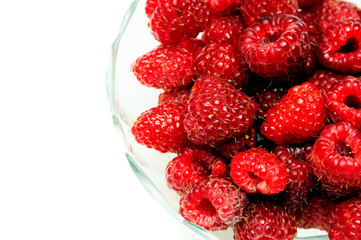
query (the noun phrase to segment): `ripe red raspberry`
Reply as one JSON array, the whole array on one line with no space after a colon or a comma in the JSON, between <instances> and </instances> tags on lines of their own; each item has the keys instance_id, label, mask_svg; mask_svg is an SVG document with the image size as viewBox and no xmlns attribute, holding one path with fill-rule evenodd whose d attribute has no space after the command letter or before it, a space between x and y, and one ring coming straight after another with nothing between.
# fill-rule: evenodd
<instances>
[{"instance_id":1,"label":"ripe red raspberry","mask_svg":"<svg viewBox=\"0 0 361 240\"><path fill-rule=\"evenodd\" d=\"M184 89L180 90L175 90L165 91L159 94L158 99L158 103L159 105L165 103L173 103L182 104L186 107L187 105L190 93L190 89Z\"/></svg>"},{"instance_id":2,"label":"ripe red raspberry","mask_svg":"<svg viewBox=\"0 0 361 240\"><path fill-rule=\"evenodd\" d=\"M310 83L306 82L300 85L292 87L279 101L275 107L269 109L267 113L266 120L261 127L261 133L268 139L279 145L286 144L301 143L306 141L311 138L316 137L324 127L326 119L326 109L323 98L317 87Z\"/></svg>"},{"instance_id":3,"label":"ripe red raspberry","mask_svg":"<svg viewBox=\"0 0 361 240\"><path fill-rule=\"evenodd\" d=\"M358 19L359 17L357 13L357 7L352 3L346 1L336 0L324 0L321 5L317 6L318 7L314 10L315 12L315 16L318 23L322 32L326 32L327 29L336 23L341 20L350 19L355 18L353 19Z\"/></svg>"},{"instance_id":4,"label":"ripe red raspberry","mask_svg":"<svg viewBox=\"0 0 361 240\"><path fill-rule=\"evenodd\" d=\"M320 63L328 68L336 70L347 73L352 73L361 72L361 50L360 46L361 40L361 19L347 19L342 21L339 21L327 29L327 31L323 34L321 39L316 53Z\"/></svg>"},{"instance_id":5,"label":"ripe red raspberry","mask_svg":"<svg viewBox=\"0 0 361 240\"><path fill-rule=\"evenodd\" d=\"M312 167L316 176L323 182L329 182L337 185L347 187L361 187L361 133L352 124L345 122L337 122L339 123L327 125L321 133L319 138L318 138L313 146L311 154Z\"/></svg>"},{"instance_id":6,"label":"ripe red raspberry","mask_svg":"<svg viewBox=\"0 0 361 240\"><path fill-rule=\"evenodd\" d=\"M352 76L348 76L335 83L325 96L325 102L327 107L333 115L333 118L337 120L349 122L357 127L361 127L361 78L357 78Z\"/></svg>"},{"instance_id":7,"label":"ripe red raspberry","mask_svg":"<svg viewBox=\"0 0 361 240\"><path fill-rule=\"evenodd\" d=\"M240 87L243 85L242 83L246 82L248 77L247 70L240 65L241 60L239 55L231 44L215 43L211 43L206 46L199 54L195 61L195 65L200 75L207 76L211 76L218 77L225 80L230 82L232 84L234 83L235 87Z\"/></svg>"},{"instance_id":8,"label":"ripe red raspberry","mask_svg":"<svg viewBox=\"0 0 361 240\"><path fill-rule=\"evenodd\" d=\"M249 25L259 21L262 17L275 16L282 14L298 15L298 0L241 0L241 13L246 24Z\"/></svg>"},{"instance_id":9,"label":"ripe red raspberry","mask_svg":"<svg viewBox=\"0 0 361 240\"><path fill-rule=\"evenodd\" d=\"M145 11L148 18L151 18L153 13L154 13L155 9L158 5L158 0L146 0L145 7Z\"/></svg>"},{"instance_id":10,"label":"ripe red raspberry","mask_svg":"<svg viewBox=\"0 0 361 240\"><path fill-rule=\"evenodd\" d=\"M241 191L227 178L215 177L206 178L196 183L180 200L180 214L187 220L198 225L203 227L208 230L224 230L231 226L243 216L244 210L248 200L245 193Z\"/></svg>"},{"instance_id":11,"label":"ripe red raspberry","mask_svg":"<svg viewBox=\"0 0 361 240\"><path fill-rule=\"evenodd\" d=\"M241 16L236 15L228 16L220 16L214 15L211 19L210 23L203 33L202 39L207 43L222 43L231 44L235 46L238 45L238 39L239 35L244 28L244 24Z\"/></svg>"},{"instance_id":12,"label":"ripe red raspberry","mask_svg":"<svg viewBox=\"0 0 361 240\"><path fill-rule=\"evenodd\" d=\"M195 38L190 38L178 44L181 46L191 53L191 55L192 53L195 59L201 51L206 45L206 44L203 40Z\"/></svg>"},{"instance_id":13,"label":"ripe red raspberry","mask_svg":"<svg viewBox=\"0 0 361 240\"><path fill-rule=\"evenodd\" d=\"M239 44L240 51L242 56L248 64L252 72L256 73L265 78L284 77L302 70L310 50L308 29L304 22L297 17L292 15L279 15L274 17L265 17L242 31L239 38L240 46Z\"/></svg>"},{"instance_id":14,"label":"ripe red raspberry","mask_svg":"<svg viewBox=\"0 0 361 240\"><path fill-rule=\"evenodd\" d=\"M257 203L249 204L246 210L245 216L234 226L234 240L242 240L246 239L253 240L253 239L266 240L270 239L275 240L293 240L296 236L297 230L295 218L290 212L285 211L282 207L266 203L259 202Z\"/></svg>"},{"instance_id":15,"label":"ripe red raspberry","mask_svg":"<svg viewBox=\"0 0 361 240\"><path fill-rule=\"evenodd\" d=\"M179 46L161 45L160 46L143 55L136 60L132 67L132 70L139 82L146 86L163 89L167 90L190 85L196 73L193 56L186 50Z\"/></svg>"},{"instance_id":16,"label":"ripe red raspberry","mask_svg":"<svg viewBox=\"0 0 361 240\"><path fill-rule=\"evenodd\" d=\"M239 152L248 150L248 149L256 147L257 138L257 134L254 128L250 127L244 134L238 136L232 137L224 142L221 143L216 146L215 146L217 151L219 154L227 159L231 159Z\"/></svg>"},{"instance_id":17,"label":"ripe red raspberry","mask_svg":"<svg viewBox=\"0 0 361 240\"><path fill-rule=\"evenodd\" d=\"M248 193L260 193L268 195L279 193L279 192L284 190L287 184L288 178L287 170L283 163L280 162L277 157L264 149L260 148L253 148L249 150L237 153L233 159L232 157L230 168L230 176L235 184Z\"/></svg>"},{"instance_id":18,"label":"ripe red raspberry","mask_svg":"<svg viewBox=\"0 0 361 240\"><path fill-rule=\"evenodd\" d=\"M215 145L232 137L246 132L253 123L254 119L254 115L256 108L251 99L242 92L237 90L230 84L220 79L212 77L199 77L192 88L190 98L188 104L188 111L185 117L184 125L189 139L196 144L202 144Z\"/></svg>"},{"instance_id":19,"label":"ripe red raspberry","mask_svg":"<svg viewBox=\"0 0 361 240\"><path fill-rule=\"evenodd\" d=\"M206 2L202 0L158 0L158 5L154 11L149 23L152 33L156 40L157 40L164 44L178 43L186 40L186 39L195 37L204 30L210 19L210 8Z\"/></svg>"},{"instance_id":20,"label":"ripe red raspberry","mask_svg":"<svg viewBox=\"0 0 361 240\"><path fill-rule=\"evenodd\" d=\"M307 229L314 228L327 231L331 228L330 219L330 213L332 209L336 206L336 203L331 201L327 198L323 197L313 196L310 201L302 206L302 208L297 210L296 215L297 223L297 227Z\"/></svg>"},{"instance_id":21,"label":"ripe red raspberry","mask_svg":"<svg viewBox=\"0 0 361 240\"><path fill-rule=\"evenodd\" d=\"M166 168L166 180L169 187L174 190L182 194L186 193L192 185L204 178L219 176L224 176L225 178L228 174L224 160L216 155L210 148L193 145L190 145L181 150L177 157L176 157L169 162Z\"/></svg>"},{"instance_id":22,"label":"ripe red raspberry","mask_svg":"<svg viewBox=\"0 0 361 240\"><path fill-rule=\"evenodd\" d=\"M239 5L239 0L205 0L209 5L213 14L219 14L224 12L228 9L234 7L233 5Z\"/></svg>"},{"instance_id":23,"label":"ripe red raspberry","mask_svg":"<svg viewBox=\"0 0 361 240\"><path fill-rule=\"evenodd\" d=\"M330 240L361 240L361 200L357 198L353 198L348 200L337 205L331 212L331 228L329 231L329 236Z\"/></svg>"},{"instance_id":24,"label":"ripe red raspberry","mask_svg":"<svg viewBox=\"0 0 361 240\"><path fill-rule=\"evenodd\" d=\"M308 80L308 81L316 86L323 96L325 96L330 90L333 85L341 80L346 77L346 75L342 73L334 71L327 69L317 69L313 74Z\"/></svg>"},{"instance_id":25,"label":"ripe red raspberry","mask_svg":"<svg viewBox=\"0 0 361 240\"><path fill-rule=\"evenodd\" d=\"M256 116L257 118L266 119L266 115L268 110L276 105L276 104L287 91L288 90L284 87L279 85L280 86L257 86L256 88L252 89L252 94L254 102L255 103L257 107Z\"/></svg>"},{"instance_id":26,"label":"ripe red raspberry","mask_svg":"<svg viewBox=\"0 0 361 240\"><path fill-rule=\"evenodd\" d=\"M282 204L288 209L295 209L299 207L306 199L310 192L315 186L313 170L312 171L311 163L307 160L306 156L310 153L312 146L310 145L305 145L301 147L286 146L280 145L275 147L271 152L276 155L281 162L286 166L289 178L289 180L285 189L282 193Z\"/></svg>"},{"instance_id":27,"label":"ripe red raspberry","mask_svg":"<svg viewBox=\"0 0 361 240\"><path fill-rule=\"evenodd\" d=\"M178 152L187 142L187 137L183 125L184 115L186 110L184 106L180 104L166 103L152 108L142 113L136 120L131 129L133 135L138 143L157 150L161 152Z\"/></svg>"}]
</instances>

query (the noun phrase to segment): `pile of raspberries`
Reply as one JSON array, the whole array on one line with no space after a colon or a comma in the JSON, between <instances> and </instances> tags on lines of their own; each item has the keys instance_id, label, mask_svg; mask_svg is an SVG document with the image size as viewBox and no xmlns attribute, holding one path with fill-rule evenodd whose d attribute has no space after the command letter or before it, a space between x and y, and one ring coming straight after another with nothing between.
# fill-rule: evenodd
<instances>
[{"instance_id":1,"label":"pile of raspberries","mask_svg":"<svg viewBox=\"0 0 361 240\"><path fill-rule=\"evenodd\" d=\"M361 240L361 77L361 10L351 3L339 0L147 0L145 11L148 17L150 33L160 42L158 47L138 58L131 68L138 81L146 86L164 90L159 96L159 104L141 114L134 123L131 130L137 142L164 153L169 152L178 154L168 164L165 170L165 178L168 186L180 195L180 214L187 220L211 231L233 228L235 240L244 239L261 239L286 240L296 238L297 228L317 228L327 232L331 240Z\"/></svg>"}]
</instances>

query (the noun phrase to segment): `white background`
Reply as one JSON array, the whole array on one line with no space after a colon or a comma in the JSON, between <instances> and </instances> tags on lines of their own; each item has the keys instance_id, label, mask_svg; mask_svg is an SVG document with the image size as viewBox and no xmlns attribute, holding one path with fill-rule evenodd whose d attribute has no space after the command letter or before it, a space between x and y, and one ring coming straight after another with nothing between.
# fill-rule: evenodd
<instances>
[{"instance_id":1,"label":"white background","mask_svg":"<svg viewBox=\"0 0 361 240\"><path fill-rule=\"evenodd\" d=\"M155 202L140 184L132 172L119 147L120 141L113 126L105 92L105 73L111 45L117 34L123 14L131 1L127 0L105 0L101 1L69 0L56 1L36 0L15 0L0 4L0 216L0 240L25 239L50 240L57 239L91 239L191 239L191 236L182 235L174 220Z\"/></svg>"}]
</instances>

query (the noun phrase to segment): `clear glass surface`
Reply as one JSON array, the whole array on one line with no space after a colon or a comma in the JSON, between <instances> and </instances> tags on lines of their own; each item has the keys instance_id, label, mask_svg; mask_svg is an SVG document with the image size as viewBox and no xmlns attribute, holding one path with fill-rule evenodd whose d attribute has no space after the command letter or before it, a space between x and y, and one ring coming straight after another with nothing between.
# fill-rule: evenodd
<instances>
[{"instance_id":1,"label":"clear glass surface","mask_svg":"<svg viewBox=\"0 0 361 240\"><path fill-rule=\"evenodd\" d=\"M106 87L108 99L110 104L113 121L121 137L124 141L124 151L129 163L135 174L146 189L156 200L160 204L175 218L188 229L198 235L200 240L220 240L233 239L233 232L231 228L226 231L219 231L211 232L187 221L178 213L179 205L179 195L174 191L167 187L165 179L165 170L167 163L176 155L168 153L163 154L151 149L142 146L136 142L130 131L132 124L141 113L146 110L157 105L158 96L161 91L149 88L142 85L137 81L130 69L133 62L140 56L148 52L160 44L151 36L148 26L148 19L144 10L145 0L134 0L128 9L122 20L120 30L111 48L111 53L107 75ZM316 229L298 229L297 239L318 240L324 240L328 239L327 234ZM360 0L350 1L356 3L360 7Z\"/></svg>"}]
</instances>

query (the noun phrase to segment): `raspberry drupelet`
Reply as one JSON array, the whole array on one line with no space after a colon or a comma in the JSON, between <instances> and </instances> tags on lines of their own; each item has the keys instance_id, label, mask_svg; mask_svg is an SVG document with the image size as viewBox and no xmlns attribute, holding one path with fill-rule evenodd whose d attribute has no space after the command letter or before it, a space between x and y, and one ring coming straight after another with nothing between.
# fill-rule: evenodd
<instances>
[{"instance_id":1,"label":"raspberry drupelet","mask_svg":"<svg viewBox=\"0 0 361 240\"><path fill-rule=\"evenodd\" d=\"M239 39L239 46L241 55L248 64L251 71L265 78L270 78L281 77L288 78L292 73L296 73L303 70L308 55L310 50L308 29L305 23L298 17L291 15L284 14L271 17L264 17L241 32Z\"/></svg>"}]
</instances>

